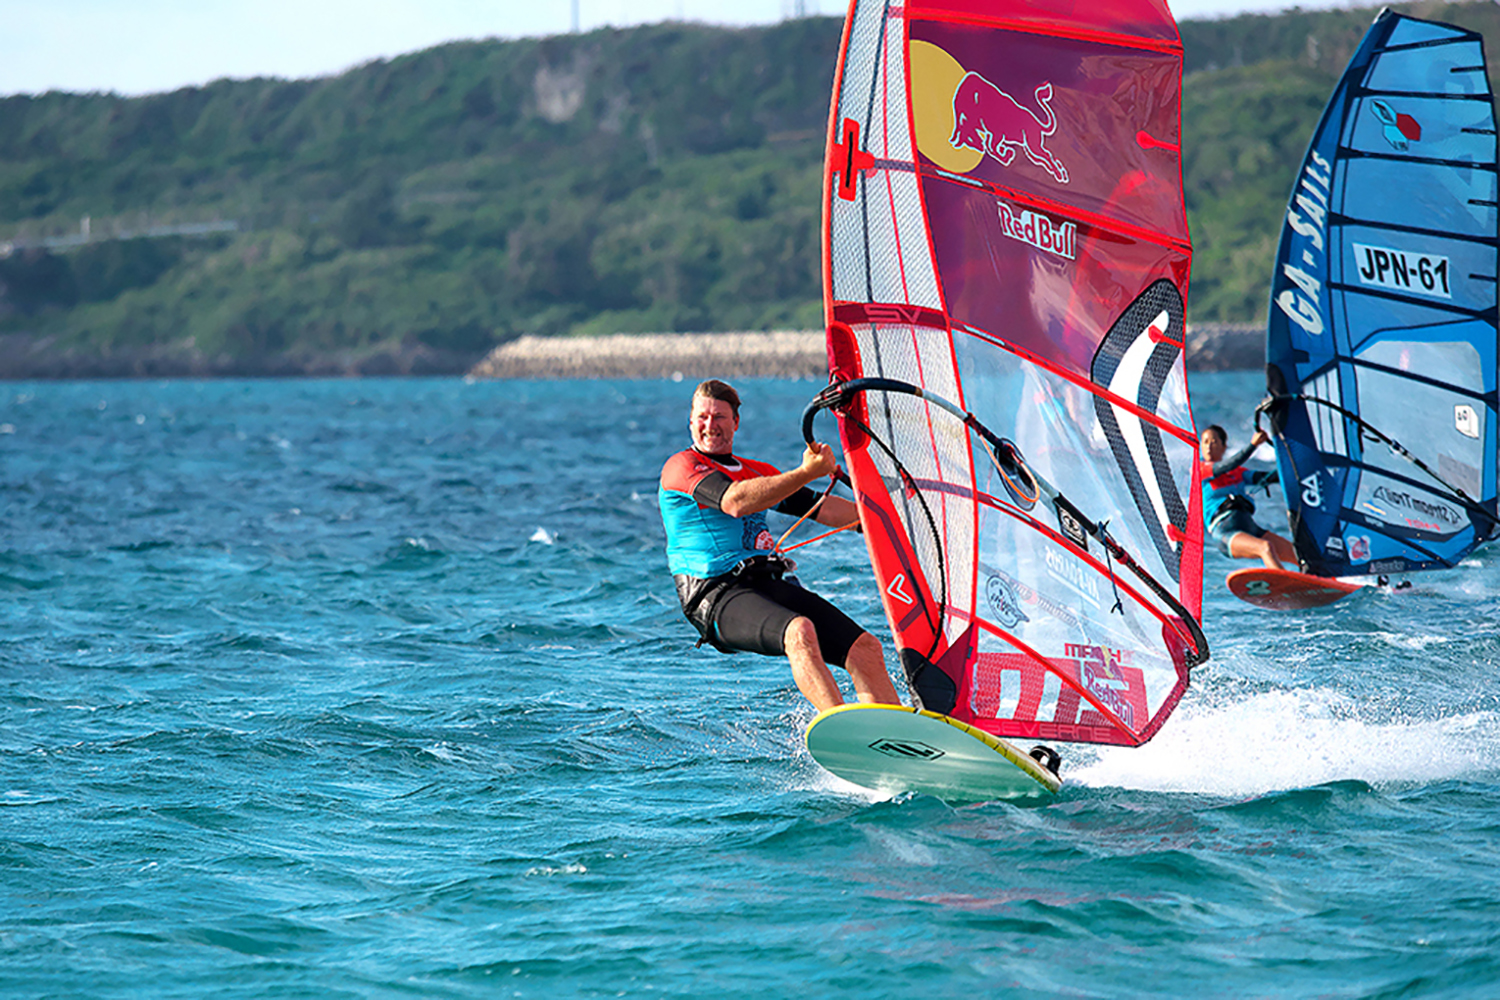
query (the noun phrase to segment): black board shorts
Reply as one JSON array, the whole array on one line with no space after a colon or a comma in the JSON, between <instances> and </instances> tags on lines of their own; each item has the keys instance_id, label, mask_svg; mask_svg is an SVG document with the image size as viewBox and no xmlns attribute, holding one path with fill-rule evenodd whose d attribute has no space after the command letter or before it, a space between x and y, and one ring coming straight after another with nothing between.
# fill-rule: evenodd
<instances>
[{"instance_id":1,"label":"black board shorts","mask_svg":"<svg viewBox=\"0 0 1500 1000\"><path fill-rule=\"evenodd\" d=\"M1214 521L1210 527L1210 533L1223 555L1230 555L1229 544L1234 535L1244 532L1260 539L1268 532L1256 523L1250 512L1240 509L1230 511Z\"/></svg>"},{"instance_id":2,"label":"black board shorts","mask_svg":"<svg viewBox=\"0 0 1500 1000\"><path fill-rule=\"evenodd\" d=\"M783 579L760 578L731 584L715 599L711 615L717 647L775 656L785 655L784 635L787 627L796 617L806 617L813 622L823 657L826 663L844 666L850 648L865 630L826 599L796 584Z\"/></svg>"}]
</instances>

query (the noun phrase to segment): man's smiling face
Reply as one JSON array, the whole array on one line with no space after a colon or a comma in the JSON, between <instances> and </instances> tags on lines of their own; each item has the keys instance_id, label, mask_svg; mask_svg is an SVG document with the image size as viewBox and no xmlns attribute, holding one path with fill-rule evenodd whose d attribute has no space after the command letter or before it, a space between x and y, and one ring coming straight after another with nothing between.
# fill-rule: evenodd
<instances>
[{"instance_id":1,"label":"man's smiling face","mask_svg":"<svg viewBox=\"0 0 1500 1000\"><path fill-rule=\"evenodd\" d=\"M694 447L709 455L726 455L732 453L732 443L739 421L729 402L695 394L690 419L690 426Z\"/></svg>"}]
</instances>

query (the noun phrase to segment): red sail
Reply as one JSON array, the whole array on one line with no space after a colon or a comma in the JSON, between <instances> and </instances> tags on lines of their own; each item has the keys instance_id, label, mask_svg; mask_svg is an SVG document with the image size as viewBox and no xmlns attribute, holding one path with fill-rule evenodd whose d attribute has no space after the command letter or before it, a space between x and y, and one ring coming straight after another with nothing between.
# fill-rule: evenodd
<instances>
[{"instance_id":1,"label":"red sail","mask_svg":"<svg viewBox=\"0 0 1500 1000\"><path fill-rule=\"evenodd\" d=\"M921 391L862 391L840 411L841 434L884 604L912 688L923 705L1000 735L1117 744L1143 743L1160 727L1186 688L1189 668L1208 656L1200 628L1202 529L1193 427L1183 361L1184 313L1190 258L1179 154L1182 51L1165 2L1026 3L985 0L852 0L833 94L825 177L824 282L830 368L835 380L880 378Z\"/></svg>"}]
</instances>

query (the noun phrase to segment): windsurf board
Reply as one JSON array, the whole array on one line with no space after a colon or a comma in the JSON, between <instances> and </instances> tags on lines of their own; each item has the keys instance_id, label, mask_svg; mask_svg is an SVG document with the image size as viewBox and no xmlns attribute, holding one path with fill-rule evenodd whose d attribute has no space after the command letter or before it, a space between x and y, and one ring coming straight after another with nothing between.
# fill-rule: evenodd
<instances>
[{"instance_id":1,"label":"windsurf board","mask_svg":"<svg viewBox=\"0 0 1500 1000\"><path fill-rule=\"evenodd\" d=\"M1062 787L1057 774L1014 745L967 724L930 711L897 705L849 704L828 709L817 716L806 729L806 743L811 756L829 772L858 786L885 792L919 791L950 801L983 801L1051 796Z\"/></svg>"},{"instance_id":2,"label":"windsurf board","mask_svg":"<svg viewBox=\"0 0 1500 1000\"><path fill-rule=\"evenodd\" d=\"M1241 599L1259 607L1272 610L1299 610L1329 605L1366 585L1328 577L1320 577L1283 569L1279 570L1262 566L1238 570L1228 575L1227 584L1231 592Z\"/></svg>"}]
</instances>

